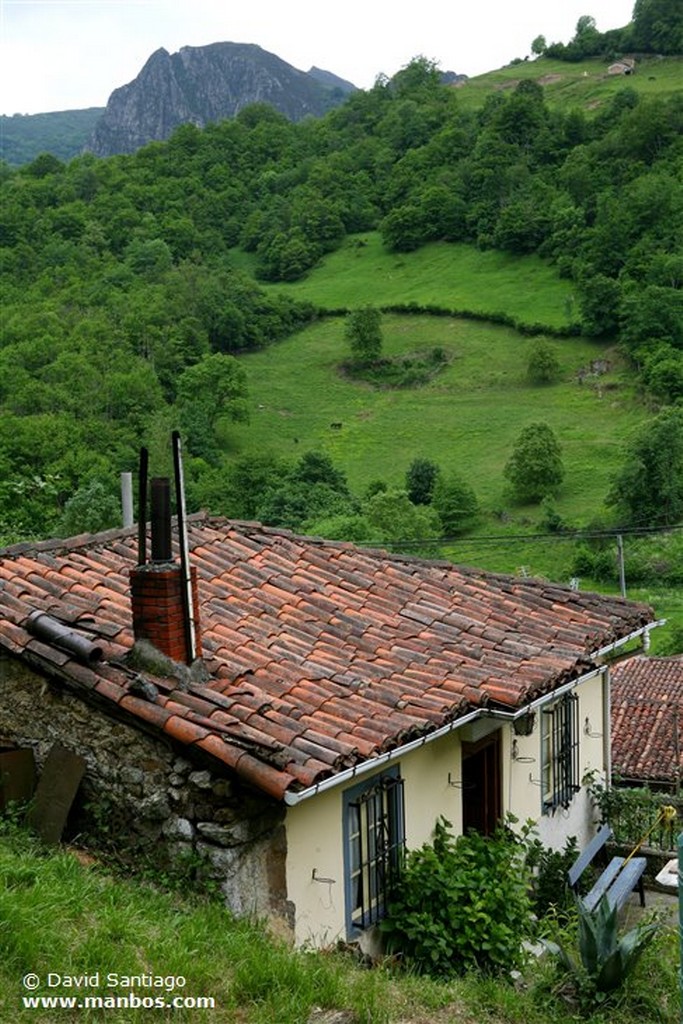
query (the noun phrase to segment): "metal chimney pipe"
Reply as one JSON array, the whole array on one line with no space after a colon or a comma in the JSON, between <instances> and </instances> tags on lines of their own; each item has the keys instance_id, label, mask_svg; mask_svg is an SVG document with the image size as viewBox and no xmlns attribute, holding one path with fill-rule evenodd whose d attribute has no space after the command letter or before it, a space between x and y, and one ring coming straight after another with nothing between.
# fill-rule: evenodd
<instances>
[{"instance_id":1,"label":"metal chimney pipe","mask_svg":"<svg viewBox=\"0 0 683 1024\"><path fill-rule=\"evenodd\" d=\"M133 527L134 519L133 502L132 475L129 471L120 473L121 489L122 511L123 528Z\"/></svg>"},{"instance_id":2,"label":"metal chimney pipe","mask_svg":"<svg viewBox=\"0 0 683 1024\"><path fill-rule=\"evenodd\" d=\"M146 535L147 523L147 490L148 468L148 450L143 446L140 451L138 482L138 497L139 501L138 516L138 565L146 565L147 557L147 539Z\"/></svg>"},{"instance_id":3,"label":"metal chimney pipe","mask_svg":"<svg viewBox=\"0 0 683 1024\"><path fill-rule=\"evenodd\" d=\"M170 480L166 478L152 478L151 483L151 555L153 563L170 562L172 558Z\"/></svg>"}]
</instances>

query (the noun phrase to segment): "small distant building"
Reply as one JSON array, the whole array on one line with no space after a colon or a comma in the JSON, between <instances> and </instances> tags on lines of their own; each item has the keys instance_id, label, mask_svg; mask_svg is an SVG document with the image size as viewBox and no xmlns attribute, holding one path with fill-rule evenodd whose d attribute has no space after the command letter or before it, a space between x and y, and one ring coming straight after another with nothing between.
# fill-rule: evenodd
<instances>
[{"instance_id":1,"label":"small distant building","mask_svg":"<svg viewBox=\"0 0 683 1024\"><path fill-rule=\"evenodd\" d=\"M610 75L630 75L635 73L636 67L636 63L635 59L630 57L617 60L608 67L607 72Z\"/></svg>"}]
</instances>

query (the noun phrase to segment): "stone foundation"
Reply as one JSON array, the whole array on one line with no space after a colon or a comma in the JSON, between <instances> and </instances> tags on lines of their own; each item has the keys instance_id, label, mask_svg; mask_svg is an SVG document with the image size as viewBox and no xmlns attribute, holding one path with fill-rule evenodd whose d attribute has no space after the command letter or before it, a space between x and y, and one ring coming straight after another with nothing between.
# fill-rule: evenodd
<instances>
[{"instance_id":1,"label":"stone foundation","mask_svg":"<svg viewBox=\"0 0 683 1024\"><path fill-rule=\"evenodd\" d=\"M279 931L293 932L293 906L287 901L285 807L241 783L237 778L217 774L186 758L183 749L113 718L7 656L0 656L0 747L32 748L40 771L53 744L60 743L84 758L88 767L69 820L69 838L100 851L108 851L143 870L170 872L219 885L227 905L236 914L272 918Z\"/></svg>"}]
</instances>

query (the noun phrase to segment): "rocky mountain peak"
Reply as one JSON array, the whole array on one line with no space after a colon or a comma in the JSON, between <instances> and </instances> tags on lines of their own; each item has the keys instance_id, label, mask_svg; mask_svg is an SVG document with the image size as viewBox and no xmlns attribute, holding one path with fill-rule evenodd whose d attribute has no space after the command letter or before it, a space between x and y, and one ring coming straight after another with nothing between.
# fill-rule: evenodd
<instances>
[{"instance_id":1,"label":"rocky mountain peak","mask_svg":"<svg viewBox=\"0 0 683 1024\"><path fill-rule=\"evenodd\" d=\"M304 73L254 44L220 42L203 46L185 46L172 55L162 47L152 53L135 79L112 93L104 113L96 125L86 148L99 156L133 152L150 141L167 139L178 125L189 122L201 127L211 122L234 116L244 107L254 103L269 103L294 122L310 115L319 116L342 101L356 87L331 73L314 68Z\"/></svg>"}]
</instances>

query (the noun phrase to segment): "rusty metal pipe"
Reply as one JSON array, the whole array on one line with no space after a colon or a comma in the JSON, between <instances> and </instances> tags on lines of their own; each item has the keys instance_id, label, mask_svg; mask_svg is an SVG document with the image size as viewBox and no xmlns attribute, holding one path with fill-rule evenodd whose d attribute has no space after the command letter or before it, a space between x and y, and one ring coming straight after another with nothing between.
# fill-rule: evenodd
<instances>
[{"instance_id":1,"label":"rusty metal pipe","mask_svg":"<svg viewBox=\"0 0 683 1024\"><path fill-rule=\"evenodd\" d=\"M36 638L71 654L79 661L88 664L101 660L103 656L103 649L75 630L49 615L38 610L34 610L30 614L25 624L27 631Z\"/></svg>"}]
</instances>

